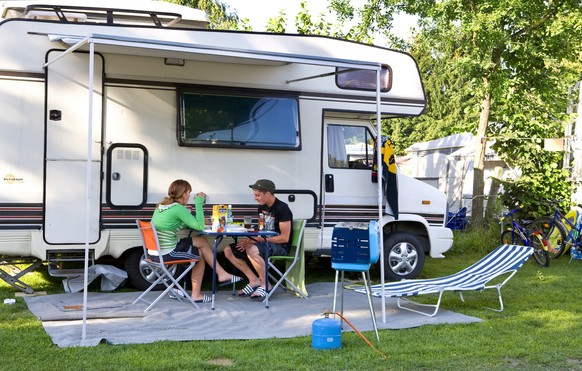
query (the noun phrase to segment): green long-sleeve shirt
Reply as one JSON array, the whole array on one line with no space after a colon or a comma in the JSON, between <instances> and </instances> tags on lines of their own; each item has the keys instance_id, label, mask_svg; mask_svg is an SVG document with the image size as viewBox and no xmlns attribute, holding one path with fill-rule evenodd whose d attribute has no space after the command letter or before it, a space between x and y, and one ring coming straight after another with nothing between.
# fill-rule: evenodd
<instances>
[{"instance_id":1,"label":"green long-sleeve shirt","mask_svg":"<svg viewBox=\"0 0 582 371\"><path fill-rule=\"evenodd\" d=\"M161 249L164 255L172 251L178 243L178 239L177 232L183 229L187 228L195 230L203 230L205 225L203 209L204 197L198 196L194 199L195 209L195 216L184 206L178 203L166 205L159 205L155 210L151 220L157 231Z\"/></svg>"}]
</instances>

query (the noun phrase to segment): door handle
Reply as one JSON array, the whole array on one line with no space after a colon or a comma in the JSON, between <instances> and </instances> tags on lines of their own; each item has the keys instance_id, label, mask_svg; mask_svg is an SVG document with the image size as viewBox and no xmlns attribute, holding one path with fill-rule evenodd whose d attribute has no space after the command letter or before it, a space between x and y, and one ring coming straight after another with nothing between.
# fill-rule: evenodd
<instances>
[{"instance_id":1,"label":"door handle","mask_svg":"<svg viewBox=\"0 0 582 371\"><path fill-rule=\"evenodd\" d=\"M49 111L49 120L54 121L60 121L62 117L62 112L59 110L54 110L54 109Z\"/></svg>"},{"instance_id":2,"label":"door handle","mask_svg":"<svg viewBox=\"0 0 582 371\"><path fill-rule=\"evenodd\" d=\"M329 193L335 192L334 191L334 179L333 174L326 174L325 177L325 191Z\"/></svg>"}]
</instances>

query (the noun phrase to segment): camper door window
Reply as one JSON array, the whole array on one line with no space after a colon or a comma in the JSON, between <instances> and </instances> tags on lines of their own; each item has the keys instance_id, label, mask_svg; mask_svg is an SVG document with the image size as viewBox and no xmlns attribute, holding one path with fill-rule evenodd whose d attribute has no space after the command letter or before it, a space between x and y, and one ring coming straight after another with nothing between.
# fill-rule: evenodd
<instances>
[{"instance_id":1,"label":"camper door window","mask_svg":"<svg viewBox=\"0 0 582 371\"><path fill-rule=\"evenodd\" d=\"M180 110L179 131L180 145L193 146L228 147L249 148L270 148L300 150L298 103L297 97L262 96L236 95L184 91L179 93Z\"/></svg>"},{"instance_id":2,"label":"camper door window","mask_svg":"<svg viewBox=\"0 0 582 371\"><path fill-rule=\"evenodd\" d=\"M358 126L336 125L328 125L327 130L328 162L329 168L372 169L374 139L369 131L366 127Z\"/></svg>"}]
</instances>

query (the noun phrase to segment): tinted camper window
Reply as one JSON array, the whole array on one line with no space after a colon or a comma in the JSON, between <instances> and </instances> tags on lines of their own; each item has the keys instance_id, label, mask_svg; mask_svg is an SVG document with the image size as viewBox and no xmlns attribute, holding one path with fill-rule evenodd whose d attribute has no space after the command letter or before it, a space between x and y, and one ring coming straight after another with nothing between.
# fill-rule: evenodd
<instances>
[{"instance_id":1,"label":"tinted camper window","mask_svg":"<svg viewBox=\"0 0 582 371\"><path fill-rule=\"evenodd\" d=\"M366 127L356 126L332 125L328 125L327 130L328 164L330 168L372 169L374 139Z\"/></svg>"},{"instance_id":2,"label":"tinted camper window","mask_svg":"<svg viewBox=\"0 0 582 371\"><path fill-rule=\"evenodd\" d=\"M357 90L376 91L376 71L370 70L365 70L350 68L336 68L336 82L337 86L342 89ZM380 88L381 92L386 92L390 90L391 86L391 76L389 68L383 65L381 72L380 79Z\"/></svg>"},{"instance_id":3,"label":"tinted camper window","mask_svg":"<svg viewBox=\"0 0 582 371\"><path fill-rule=\"evenodd\" d=\"M223 147L263 148L300 149L298 114L298 103L295 97L248 96L190 92L180 92L180 145Z\"/></svg>"}]
</instances>

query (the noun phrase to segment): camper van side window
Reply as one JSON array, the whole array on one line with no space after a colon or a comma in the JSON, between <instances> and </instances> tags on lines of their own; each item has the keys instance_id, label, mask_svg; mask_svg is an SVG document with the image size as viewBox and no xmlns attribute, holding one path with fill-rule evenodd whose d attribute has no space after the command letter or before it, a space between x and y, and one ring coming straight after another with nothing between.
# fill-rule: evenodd
<instances>
[{"instance_id":1,"label":"camper van side window","mask_svg":"<svg viewBox=\"0 0 582 371\"><path fill-rule=\"evenodd\" d=\"M372 70L366 70L350 68L338 68L336 70L336 85L342 89L355 90L376 91L376 71ZM383 66L380 74L381 92L388 92L391 88L391 83L392 81L389 67Z\"/></svg>"},{"instance_id":2,"label":"camper van side window","mask_svg":"<svg viewBox=\"0 0 582 371\"><path fill-rule=\"evenodd\" d=\"M370 169L372 166L374 139L366 127L358 126L328 125L327 130L328 163L330 168Z\"/></svg>"},{"instance_id":3,"label":"camper van side window","mask_svg":"<svg viewBox=\"0 0 582 371\"><path fill-rule=\"evenodd\" d=\"M295 150L300 150L298 112L298 102L296 97L279 97L232 95L196 92L180 92L180 100L179 137L180 145L191 146L255 148L273 148Z\"/></svg>"}]
</instances>

